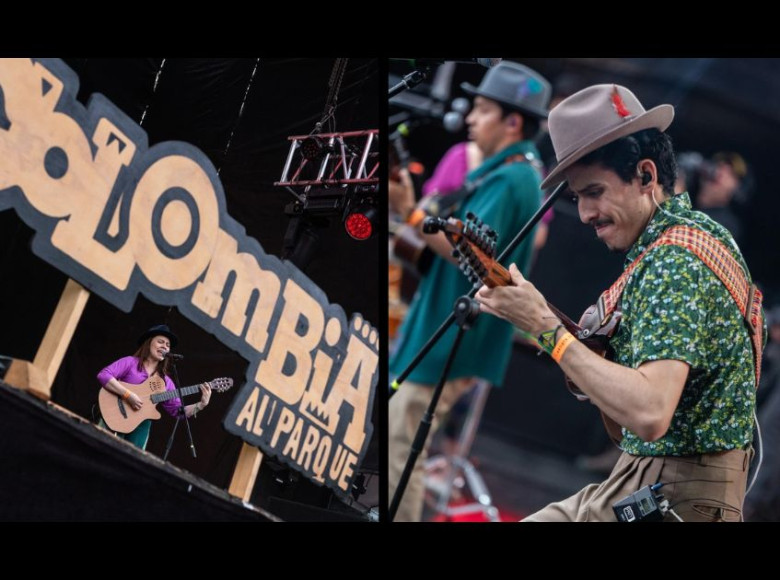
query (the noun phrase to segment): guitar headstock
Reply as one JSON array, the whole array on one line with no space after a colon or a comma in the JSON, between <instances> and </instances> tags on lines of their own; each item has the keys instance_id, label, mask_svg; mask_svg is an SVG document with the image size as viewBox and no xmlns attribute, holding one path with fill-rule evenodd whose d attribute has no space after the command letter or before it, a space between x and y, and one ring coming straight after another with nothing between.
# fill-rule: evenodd
<instances>
[{"instance_id":1,"label":"guitar headstock","mask_svg":"<svg viewBox=\"0 0 780 580\"><path fill-rule=\"evenodd\" d=\"M219 377L207 382L213 391L220 392L225 392L233 386L234 382L232 378L226 377Z\"/></svg>"},{"instance_id":2,"label":"guitar headstock","mask_svg":"<svg viewBox=\"0 0 780 580\"><path fill-rule=\"evenodd\" d=\"M427 218L423 228L425 232L443 231L454 248L453 255L458 261L460 268L471 282L477 287L483 284L492 287L511 284L511 278L507 271L495 260L497 233L470 211L465 222L452 218L445 220L438 218Z\"/></svg>"}]
</instances>

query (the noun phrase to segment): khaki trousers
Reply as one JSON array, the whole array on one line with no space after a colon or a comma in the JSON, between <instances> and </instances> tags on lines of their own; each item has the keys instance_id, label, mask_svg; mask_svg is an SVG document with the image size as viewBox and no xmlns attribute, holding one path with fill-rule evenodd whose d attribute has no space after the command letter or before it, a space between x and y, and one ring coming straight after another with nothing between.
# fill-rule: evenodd
<instances>
[{"instance_id":1,"label":"khaki trousers","mask_svg":"<svg viewBox=\"0 0 780 580\"><path fill-rule=\"evenodd\" d=\"M389 401L388 416L388 483L389 487L388 502L391 502L411 449L413 441L421 420L431 400L434 388L430 385L424 385L407 381L403 383ZM471 378L448 381L444 387L435 411L431 429L423 449L416 462L394 520L396 522L420 521L422 516L425 490L424 473L424 466L432 436L437 429L441 420L449 411L455 402L476 383Z\"/></svg>"},{"instance_id":2,"label":"khaki trousers","mask_svg":"<svg viewBox=\"0 0 780 580\"><path fill-rule=\"evenodd\" d=\"M701 455L677 457L669 456L635 456L623 453L607 480L600 484L591 484L576 494L560 502L552 503L522 521L526 522L553 521L617 521L612 505L645 486L660 482L665 484L655 494L663 494L676 514L684 521L705 521L712 522L741 520L749 463L753 454L752 450L733 450ZM671 512L666 512L663 521L678 521Z\"/></svg>"}]
</instances>

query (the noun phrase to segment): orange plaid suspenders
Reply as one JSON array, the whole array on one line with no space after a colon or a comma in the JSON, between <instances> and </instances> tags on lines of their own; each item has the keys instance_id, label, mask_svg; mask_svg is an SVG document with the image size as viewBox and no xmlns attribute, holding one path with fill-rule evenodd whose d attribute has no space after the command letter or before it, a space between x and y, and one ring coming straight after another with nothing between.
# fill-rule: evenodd
<instances>
[{"instance_id":1,"label":"orange plaid suspenders","mask_svg":"<svg viewBox=\"0 0 780 580\"><path fill-rule=\"evenodd\" d=\"M613 285L600 296L598 303L599 314L602 321L606 320L616 308L629 277L646 253L658 245L677 245L686 248L695 254L720 280L729 291L746 322L753 344L757 388L759 383L763 345L763 319L761 307L763 293L753 284L749 284L744 271L722 242L706 232L685 226L674 226L665 231L658 239L649 246L634 260Z\"/></svg>"}]
</instances>

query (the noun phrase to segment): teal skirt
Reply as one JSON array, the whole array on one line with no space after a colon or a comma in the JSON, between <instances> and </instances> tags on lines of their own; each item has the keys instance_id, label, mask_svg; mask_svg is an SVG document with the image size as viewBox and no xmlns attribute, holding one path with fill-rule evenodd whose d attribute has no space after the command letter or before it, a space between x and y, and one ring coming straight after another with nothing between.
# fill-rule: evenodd
<instances>
[{"instance_id":1,"label":"teal skirt","mask_svg":"<svg viewBox=\"0 0 780 580\"><path fill-rule=\"evenodd\" d=\"M151 420L149 419L145 420L135 429L129 433L125 434L112 431L101 418L99 424L99 426L112 432L119 437L129 442L143 450L145 450L149 437L151 425Z\"/></svg>"}]
</instances>

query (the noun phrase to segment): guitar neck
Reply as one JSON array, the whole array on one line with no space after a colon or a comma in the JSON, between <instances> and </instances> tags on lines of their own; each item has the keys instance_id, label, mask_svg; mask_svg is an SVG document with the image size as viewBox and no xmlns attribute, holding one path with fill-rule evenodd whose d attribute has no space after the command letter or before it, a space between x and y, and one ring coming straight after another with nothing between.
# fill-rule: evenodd
<instances>
[{"instance_id":1,"label":"guitar neck","mask_svg":"<svg viewBox=\"0 0 780 580\"><path fill-rule=\"evenodd\" d=\"M501 264L494 262L486 276L483 277L483 281L485 285L491 288L499 286L508 286L512 284L511 280L511 276L506 268L504 268Z\"/></svg>"},{"instance_id":2,"label":"guitar neck","mask_svg":"<svg viewBox=\"0 0 780 580\"><path fill-rule=\"evenodd\" d=\"M170 391L166 391L162 393L151 395L151 401L156 404L157 403L173 399L173 398L185 396L198 392L200 388L200 385L193 385Z\"/></svg>"},{"instance_id":3,"label":"guitar neck","mask_svg":"<svg viewBox=\"0 0 780 580\"><path fill-rule=\"evenodd\" d=\"M511 277L507 269L500 264L496 262L491 265L490 273L484 278L484 282L488 287L505 286L511 284ZM579 336L579 332L583 329L565 314L547 300L547 304L551 311L560 319L566 330L576 336Z\"/></svg>"}]
</instances>

